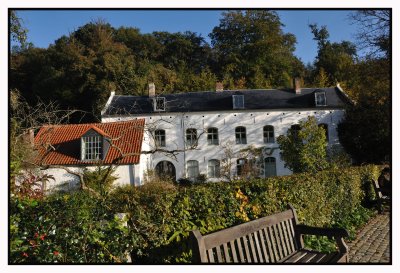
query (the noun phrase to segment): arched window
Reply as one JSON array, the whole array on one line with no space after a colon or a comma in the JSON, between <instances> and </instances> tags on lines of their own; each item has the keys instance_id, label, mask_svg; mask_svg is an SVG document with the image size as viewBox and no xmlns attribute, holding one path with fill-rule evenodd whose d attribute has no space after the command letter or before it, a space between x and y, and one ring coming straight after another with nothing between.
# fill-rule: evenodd
<instances>
[{"instance_id":1,"label":"arched window","mask_svg":"<svg viewBox=\"0 0 400 273\"><path fill-rule=\"evenodd\" d=\"M323 128L325 131L326 141L329 142L329 129L328 124L324 123L319 124L318 126Z\"/></svg>"},{"instance_id":2,"label":"arched window","mask_svg":"<svg viewBox=\"0 0 400 273\"><path fill-rule=\"evenodd\" d=\"M186 145L189 147L197 145L197 130L193 128L188 128L186 131Z\"/></svg>"},{"instance_id":3,"label":"arched window","mask_svg":"<svg viewBox=\"0 0 400 273\"><path fill-rule=\"evenodd\" d=\"M265 125L263 129L263 135L264 143L273 143L275 142L274 135L274 127L270 125Z\"/></svg>"},{"instance_id":4,"label":"arched window","mask_svg":"<svg viewBox=\"0 0 400 273\"><path fill-rule=\"evenodd\" d=\"M207 133L207 137L208 145L219 145L218 134L218 129L216 128L208 128Z\"/></svg>"},{"instance_id":5,"label":"arched window","mask_svg":"<svg viewBox=\"0 0 400 273\"><path fill-rule=\"evenodd\" d=\"M273 157L268 157L264 159L264 173L265 177L276 176L276 159Z\"/></svg>"},{"instance_id":6,"label":"arched window","mask_svg":"<svg viewBox=\"0 0 400 273\"><path fill-rule=\"evenodd\" d=\"M155 143L157 147L165 147L166 145L166 137L165 130L156 130L155 133Z\"/></svg>"},{"instance_id":7,"label":"arched window","mask_svg":"<svg viewBox=\"0 0 400 273\"><path fill-rule=\"evenodd\" d=\"M215 159L213 159L208 161L208 177L211 178L219 178L220 176L220 161Z\"/></svg>"},{"instance_id":8,"label":"arched window","mask_svg":"<svg viewBox=\"0 0 400 273\"><path fill-rule=\"evenodd\" d=\"M235 131L236 139L236 144L247 144L246 133L246 128L242 126L238 126L240 127L236 127Z\"/></svg>"},{"instance_id":9,"label":"arched window","mask_svg":"<svg viewBox=\"0 0 400 273\"><path fill-rule=\"evenodd\" d=\"M187 174L188 178L195 181L198 178L199 174L199 165L198 161L194 160L191 160L187 161Z\"/></svg>"},{"instance_id":10,"label":"arched window","mask_svg":"<svg viewBox=\"0 0 400 273\"><path fill-rule=\"evenodd\" d=\"M245 173L245 169L247 164L247 160L243 158L241 158L237 160L237 176L240 176L244 174Z\"/></svg>"}]
</instances>

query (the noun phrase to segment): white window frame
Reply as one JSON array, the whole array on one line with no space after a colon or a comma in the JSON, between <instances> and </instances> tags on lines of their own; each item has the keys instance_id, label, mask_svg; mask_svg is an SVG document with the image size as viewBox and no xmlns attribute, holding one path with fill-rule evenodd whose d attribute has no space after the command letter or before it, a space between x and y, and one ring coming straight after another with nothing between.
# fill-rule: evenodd
<instances>
[{"instance_id":1,"label":"white window frame","mask_svg":"<svg viewBox=\"0 0 400 273\"><path fill-rule=\"evenodd\" d=\"M319 92L315 92L315 105L318 106L327 106L327 104L326 93L322 91L317 91ZM320 104L318 98L319 96L323 96L323 101L324 101L321 105L321 102Z\"/></svg>"},{"instance_id":2,"label":"white window frame","mask_svg":"<svg viewBox=\"0 0 400 273\"><path fill-rule=\"evenodd\" d=\"M274 128L274 126L270 125L265 125L263 128L263 139L264 143L275 143ZM271 138L271 134L272 132L272 136Z\"/></svg>"},{"instance_id":3,"label":"white window frame","mask_svg":"<svg viewBox=\"0 0 400 273\"><path fill-rule=\"evenodd\" d=\"M211 178L219 178L220 176L220 161L216 159L212 159L208 161L208 177Z\"/></svg>"},{"instance_id":4,"label":"white window frame","mask_svg":"<svg viewBox=\"0 0 400 273\"><path fill-rule=\"evenodd\" d=\"M192 180L194 181L198 178L199 174L199 162L196 160L189 160L186 165L187 171L187 177Z\"/></svg>"},{"instance_id":5,"label":"white window frame","mask_svg":"<svg viewBox=\"0 0 400 273\"><path fill-rule=\"evenodd\" d=\"M242 126L239 126L235 128L235 134L236 144L247 144L247 138L246 127Z\"/></svg>"},{"instance_id":6,"label":"white window frame","mask_svg":"<svg viewBox=\"0 0 400 273\"><path fill-rule=\"evenodd\" d=\"M154 139L156 147L166 147L166 131L163 129L156 129L154 133ZM163 134L160 134L161 133Z\"/></svg>"},{"instance_id":7,"label":"white window frame","mask_svg":"<svg viewBox=\"0 0 400 273\"><path fill-rule=\"evenodd\" d=\"M244 109L244 95L232 95L233 105L233 109Z\"/></svg>"},{"instance_id":8,"label":"white window frame","mask_svg":"<svg viewBox=\"0 0 400 273\"><path fill-rule=\"evenodd\" d=\"M187 147L190 147L196 145L198 140L197 133L197 129L193 128L190 128L186 129L186 143Z\"/></svg>"},{"instance_id":9,"label":"white window frame","mask_svg":"<svg viewBox=\"0 0 400 273\"><path fill-rule=\"evenodd\" d=\"M153 107L154 111L165 111L166 102L166 98L164 97L157 97L153 99ZM162 102L162 107L159 107L159 102Z\"/></svg>"},{"instance_id":10,"label":"white window frame","mask_svg":"<svg viewBox=\"0 0 400 273\"><path fill-rule=\"evenodd\" d=\"M218 128L212 127L211 127L207 129L207 141L208 145L219 145L219 139L218 132ZM214 132L210 132L210 130L215 130Z\"/></svg>"},{"instance_id":11,"label":"white window frame","mask_svg":"<svg viewBox=\"0 0 400 273\"><path fill-rule=\"evenodd\" d=\"M103 137L100 135L91 135L89 136L83 136L81 139L81 156L82 160L87 161L91 161L102 160L103 150Z\"/></svg>"}]
</instances>

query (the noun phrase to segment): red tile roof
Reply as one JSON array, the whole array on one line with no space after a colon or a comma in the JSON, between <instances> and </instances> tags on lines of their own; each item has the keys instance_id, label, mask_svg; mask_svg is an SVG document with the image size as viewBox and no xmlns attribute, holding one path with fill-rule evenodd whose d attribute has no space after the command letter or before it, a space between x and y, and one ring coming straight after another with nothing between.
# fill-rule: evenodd
<instances>
[{"instance_id":1,"label":"red tile roof","mask_svg":"<svg viewBox=\"0 0 400 273\"><path fill-rule=\"evenodd\" d=\"M135 164L139 163L145 123L144 119L139 119L131 121L104 123L80 124L58 125L48 125L41 128L35 138L35 146L38 150L38 163L45 165L89 165L96 164L99 162L81 161L81 136L91 129L104 136L110 139L112 144L108 150L105 160L101 163L110 164L122 154L131 154L118 161L119 164Z\"/></svg>"}]
</instances>

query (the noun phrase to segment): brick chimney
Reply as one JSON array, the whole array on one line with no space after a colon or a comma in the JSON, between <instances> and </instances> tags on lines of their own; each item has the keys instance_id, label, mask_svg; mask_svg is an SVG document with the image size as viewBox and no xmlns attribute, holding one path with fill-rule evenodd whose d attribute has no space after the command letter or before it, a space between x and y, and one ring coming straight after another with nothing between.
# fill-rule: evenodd
<instances>
[{"instance_id":1,"label":"brick chimney","mask_svg":"<svg viewBox=\"0 0 400 273\"><path fill-rule=\"evenodd\" d=\"M293 86L295 94L301 94L301 89L300 78L297 77L293 79Z\"/></svg>"},{"instance_id":2,"label":"brick chimney","mask_svg":"<svg viewBox=\"0 0 400 273\"><path fill-rule=\"evenodd\" d=\"M223 83L221 82L217 82L216 85L216 90L217 92L225 90L223 88Z\"/></svg>"},{"instance_id":3,"label":"brick chimney","mask_svg":"<svg viewBox=\"0 0 400 273\"><path fill-rule=\"evenodd\" d=\"M149 97L155 97L155 84L153 83L149 83L148 87L149 87L148 91L149 93L148 92Z\"/></svg>"}]
</instances>

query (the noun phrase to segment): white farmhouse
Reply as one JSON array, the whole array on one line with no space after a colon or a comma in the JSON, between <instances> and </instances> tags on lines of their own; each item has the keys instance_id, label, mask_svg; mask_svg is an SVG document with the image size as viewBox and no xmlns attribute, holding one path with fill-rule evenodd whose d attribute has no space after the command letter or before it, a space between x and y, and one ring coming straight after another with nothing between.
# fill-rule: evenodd
<instances>
[{"instance_id":1,"label":"white farmhouse","mask_svg":"<svg viewBox=\"0 0 400 273\"><path fill-rule=\"evenodd\" d=\"M344 108L350 101L339 85L332 88L300 88L299 81L295 79L294 84L295 88L291 90L274 89L268 90L225 90L221 88L211 92L193 92L177 94L155 94L154 84L149 84L149 96L128 96L116 95L113 91L102 113L102 123L117 122L139 119L145 119L145 127L139 166L140 174L135 175L139 180L134 184L142 184L146 170L154 170L161 175L165 174L171 176L175 179L184 178L195 180L200 174L204 174L209 181L221 180L221 166L227 162L227 150L229 150L233 164L229 165L231 175L240 177L246 158L240 158L240 151L249 146L263 147L262 169L261 176L287 175L292 172L284 166L284 162L280 158L280 151L276 139L279 135L286 134L289 128L295 128L299 121L305 119L309 116L315 116L319 124L325 128L328 141L330 146L339 145L337 126L344 115Z\"/></svg>"}]
</instances>

